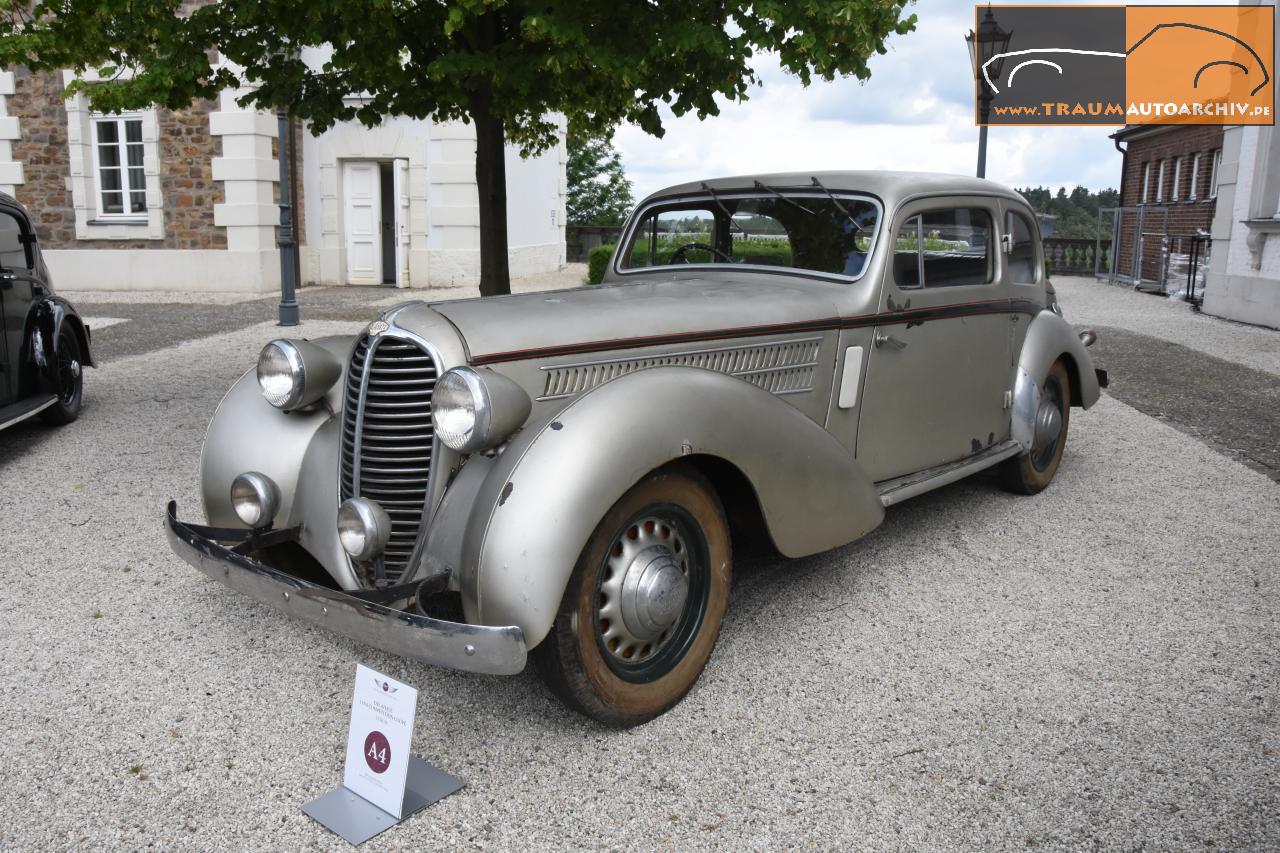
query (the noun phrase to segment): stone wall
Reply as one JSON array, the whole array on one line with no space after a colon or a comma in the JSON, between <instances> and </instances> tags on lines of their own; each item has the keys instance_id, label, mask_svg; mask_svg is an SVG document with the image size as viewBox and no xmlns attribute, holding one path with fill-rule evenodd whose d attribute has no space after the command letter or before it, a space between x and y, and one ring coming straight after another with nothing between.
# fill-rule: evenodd
<instances>
[{"instance_id":1,"label":"stone wall","mask_svg":"<svg viewBox=\"0 0 1280 853\"><path fill-rule=\"evenodd\" d=\"M196 102L190 109L177 112L158 110L161 191L164 208L164 239L137 239L115 240L77 239L73 201L68 186L71 173L66 110L61 95L63 89L62 74L33 73L26 69L15 69L15 92L8 100L9 114L18 118L21 138L13 143L13 158L24 165L24 183L16 187L16 198L28 208L36 224L38 237L46 249L102 248L107 249L219 249L227 247L225 230L213 224L213 206L222 200L221 186L212 179L211 159L219 154L219 145L209 133L209 114L216 106L211 102Z\"/></svg>"}]
</instances>

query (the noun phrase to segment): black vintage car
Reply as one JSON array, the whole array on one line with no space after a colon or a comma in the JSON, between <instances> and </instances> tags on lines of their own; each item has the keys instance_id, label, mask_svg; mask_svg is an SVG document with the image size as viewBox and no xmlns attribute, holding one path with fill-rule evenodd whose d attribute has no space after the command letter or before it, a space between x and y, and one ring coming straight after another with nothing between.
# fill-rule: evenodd
<instances>
[{"instance_id":1,"label":"black vintage car","mask_svg":"<svg viewBox=\"0 0 1280 853\"><path fill-rule=\"evenodd\" d=\"M94 366L90 350L90 331L68 301L54 294L30 218L23 206L10 196L0 193L0 318L4 319L0 332L0 430L38 413L45 422L55 425L70 423L79 415L83 396L83 366Z\"/></svg>"}]
</instances>

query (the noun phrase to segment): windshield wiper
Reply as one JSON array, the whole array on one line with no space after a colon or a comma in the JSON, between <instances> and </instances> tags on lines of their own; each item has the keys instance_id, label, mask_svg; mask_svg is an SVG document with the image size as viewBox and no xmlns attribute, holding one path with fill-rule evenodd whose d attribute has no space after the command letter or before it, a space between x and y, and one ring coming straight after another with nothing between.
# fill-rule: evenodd
<instances>
[{"instance_id":1,"label":"windshield wiper","mask_svg":"<svg viewBox=\"0 0 1280 853\"><path fill-rule=\"evenodd\" d=\"M733 216L721 201L714 189L710 187L707 183L703 182L700 187L710 195L716 205L719 209L726 217L730 227L736 227L744 236L750 239L750 234L739 224L733 220Z\"/></svg>"},{"instance_id":2,"label":"windshield wiper","mask_svg":"<svg viewBox=\"0 0 1280 853\"><path fill-rule=\"evenodd\" d=\"M844 214L859 233L864 230L841 201L827 188L826 188L815 175L812 179L813 185L823 191L830 199L840 212Z\"/></svg>"},{"instance_id":3,"label":"windshield wiper","mask_svg":"<svg viewBox=\"0 0 1280 853\"><path fill-rule=\"evenodd\" d=\"M753 182L757 189L761 189L767 191L781 200L795 207L801 211L809 215L815 215L813 211L805 207L795 200L784 195L775 189L757 180Z\"/></svg>"}]
</instances>

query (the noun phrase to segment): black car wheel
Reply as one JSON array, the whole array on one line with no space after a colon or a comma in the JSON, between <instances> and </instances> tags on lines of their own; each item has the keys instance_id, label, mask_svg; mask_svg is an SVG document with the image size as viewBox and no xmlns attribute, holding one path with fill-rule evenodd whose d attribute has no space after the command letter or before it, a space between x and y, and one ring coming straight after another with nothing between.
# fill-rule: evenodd
<instances>
[{"instance_id":1,"label":"black car wheel","mask_svg":"<svg viewBox=\"0 0 1280 853\"><path fill-rule=\"evenodd\" d=\"M58 343L57 365L58 387L56 392L58 397L56 402L41 412L42 419L47 423L53 425L64 425L76 420L80 412L83 396L83 375L81 351L77 337L71 329L64 325L59 334Z\"/></svg>"}]
</instances>

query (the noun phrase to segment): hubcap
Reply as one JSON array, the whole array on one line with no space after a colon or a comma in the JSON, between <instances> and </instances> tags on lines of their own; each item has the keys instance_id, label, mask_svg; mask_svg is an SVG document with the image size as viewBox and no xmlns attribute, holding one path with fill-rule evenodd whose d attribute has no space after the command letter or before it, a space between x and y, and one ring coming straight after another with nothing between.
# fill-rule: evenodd
<instances>
[{"instance_id":1,"label":"hubcap","mask_svg":"<svg viewBox=\"0 0 1280 853\"><path fill-rule=\"evenodd\" d=\"M1057 440L1061 431L1061 415L1056 399L1049 399L1042 402L1037 413L1034 443L1037 450L1047 447Z\"/></svg>"},{"instance_id":2,"label":"hubcap","mask_svg":"<svg viewBox=\"0 0 1280 853\"><path fill-rule=\"evenodd\" d=\"M647 661L659 654L672 638L675 626L685 612L690 595L689 563L690 557L688 546L675 524L650 515L632 524L615 541L603 568L596 606L597 623L604 651L620 663L631 665Z\"/></svg>"}]
</instances>

